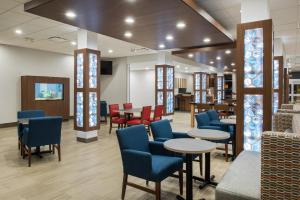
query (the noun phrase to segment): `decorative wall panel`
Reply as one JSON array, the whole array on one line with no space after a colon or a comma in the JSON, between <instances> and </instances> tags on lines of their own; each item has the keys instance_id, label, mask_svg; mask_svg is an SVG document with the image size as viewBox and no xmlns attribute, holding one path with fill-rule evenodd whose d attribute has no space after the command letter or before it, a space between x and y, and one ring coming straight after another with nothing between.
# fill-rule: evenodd
<instances>
[{"instance_id":1,"label":"decorative wall panel","mask_svg":"<svg viewBox=\"0 0 300 200\"><path fill-rule=\"evenodd\" d=\"M207 94L208 84L208 74L200 72L196 72L195 74L194 72L193 78L194 96L194 102L197 103L207 103L207 97L206 99Z\"/></svg>"}]
</instances>

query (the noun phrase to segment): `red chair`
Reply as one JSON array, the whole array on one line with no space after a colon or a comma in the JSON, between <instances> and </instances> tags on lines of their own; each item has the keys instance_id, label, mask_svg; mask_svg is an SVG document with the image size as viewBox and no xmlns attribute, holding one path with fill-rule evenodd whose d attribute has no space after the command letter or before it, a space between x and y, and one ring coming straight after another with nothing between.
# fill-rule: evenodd
<instances>
[{"instance_id":1,"label":"red chair","mask_svg":"<svg viewBox=\"0 0 300 200\"><path fill-rule=\"evenodd\" d=\"M154 115L152 120L151 118L151 122L158 121L162 119L163 113L163 107L164 109L163 105L156 105L154 111Z\"/></svg>"},{"instance_id":2,"label":"red chair","mask_svg":"<svg viewBox=\"0 0 300 200\"><path fill-rule=\"evenodd\" d=\"M117 129L125 127L126 123L126 119L121 117L120 114L119 109L119 105L117 104L113 104L109 105L110 121L110 128L109 133L111 133L112 128L119 128ZM118 124L118 127L113 127L112 125L114 124Z\"/></svg>"},{"instance_id":3,"label":"red chair","mask_svg":"<svg viewBox=\"0 0 300 200\"><path fill-rule=\"evenodd\" d=\"M135 119L141 119L141 117L136 116L135 117L133 113L131 113L125 112L125 117L126 115L128 120ZM124 103L123 105L123 109L126 110L132 109L133 107L132 103Z\"/></svg>"},{"instance_id":4,"label":"red chair","mask_svg":"<svg viewBox=\"0 0 300 200\"><path fill-rule=\"evenodd\" d=\"M139 119L134 119L127 121L127 125L130 126L143 124L148 128L149 128L151 113L151 108L153 107L149 106L144 106L141 113L141 118Z\"/></svg>"},{"instance_id":5,"label":"red chair","mask_svg":"<svg viewBox=\"0 0 300 200\"><path fill-rule=\"evenodd\" d=\"M123 106L124 110L132 109L133 108L132 103L124 103Z\"/></svg>"}]
</instances>

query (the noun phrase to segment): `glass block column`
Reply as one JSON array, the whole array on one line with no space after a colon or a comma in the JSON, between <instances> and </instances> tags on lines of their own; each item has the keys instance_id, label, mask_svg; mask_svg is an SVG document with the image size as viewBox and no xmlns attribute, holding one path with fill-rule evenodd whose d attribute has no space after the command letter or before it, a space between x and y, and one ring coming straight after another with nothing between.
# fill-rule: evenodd
<instances>
[{"instance_id":1,"label":"glass block column","mask_svg":"<svg viewBox=\"0 0 300 200\"><path fill-rule=\"evenodd\" d=\"M155 78L156 76L155 91L156 95L155 96L156 101L156 105L164 105L164 115L170 115L174 114L174 66L166 65L156 65L155 68Z\"/></svg>"},{"instance_id":2,"label":"glass block column","mask_svg":"<svg viewBox=\"0 0 300 200\"><path fill-rule=\"evenodd\" d=\"M237 28L237 98L237 122L236 145L236 152L239 153L243 150L260 151L261 147L261 135L263 131L272 130L273 97L276 102L277 95L273 95L273 75L273 53L272 42L273 38L272 25L272 20L264 20L261 21L239 24Z\"/></svg>"},{"instance_id":3,"label":"glass block column","mask_svg":"<svg viewBox=\"0 0 300 200\"><path fill-rule=\"evenodd\" d=\"M283 56L276 56L275 58L274 56L273 71L273 113L276 113L278 109L279 108L280 108L282 103L284 99L283 98L284 77L283 76L284 71L283 68Z\"/></svg>"},{"instance_id":4,"label":"glass block column","mask_svg":"<svg viewBox=\"0 0 300 200\"><path fill-rule=\"evenodd\" d=\"M224 99L224 76L217 76L215 85L215 94L216 102L217 104L221 104L222 103L222 99Z\"/></svg>"},{"instance_id":5,"label":"glass block column","mask_svg":"<svg viewBox=\"0 0 300 200\"><path fill-rule=\"evenodd\" d=\"M201 72L197 72L193 74L193 83L194 93L194 102L197 103L207 103L207 98L208 80L209 82L208 74Z\"/></svg>"},{"instance_id":6,"label":"glass block column","mask_svg":"<svg viewBox=\"0 0 300 200\"><path fill-rule=\"evenodd\" d=\"M100 98L100 82L99 78L100 72L100 52L95 50L87 49L81 49L75 51L74 55L75 59L74 94L74 118L75 116L74 125L74 129L78 131L77 140L83 142L88 142L92 141L97 140L97 130L100 129L100 104L99 106Z\"/></svg>"}]
</instances>

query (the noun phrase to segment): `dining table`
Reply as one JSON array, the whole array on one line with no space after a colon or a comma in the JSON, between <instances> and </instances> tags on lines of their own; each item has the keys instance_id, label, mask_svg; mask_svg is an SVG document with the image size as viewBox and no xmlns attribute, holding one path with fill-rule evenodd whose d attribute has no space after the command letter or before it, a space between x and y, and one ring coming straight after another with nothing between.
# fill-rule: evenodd
<instances>
[{"instance_id":1,"label":"dining table","mask_svg":"<svg viewBox=\"0 0 300 200\"><path fill-rule=\"evenodd\" d=\"M120 114L125 116L125 118L129 120L130 119L132 115L136 113L137 114L141 114L141 113L143 109L142 107L135 107L137 108L125 109L114 110L114 112L119 112ZM152 112L155 110L151 109L151 113Z\"/></svg>"},{"instance_id":2,"label":"dining table","mask_svg":"<svg viewBox=\"0 0 300 200\"><path fill-rule=\"evenodd\" d=\"M204 153L208 153L210 156L210 152L211 152L216 149L216 144L205 140L201 140L190 138L181 138L179 139L172 139L165 142L164 141L164 146L167 150L178 153L186 155L186 198L182 198L184 197L178 195L177 198L179 200L192 200L193 198L193 164L192 166L193 159L193 155L198 155Z\"/></svg>"},{"instance_id":3,"label":"dining table","mask_svg":"<svg viewBox=\"0 0 300 200\"><path fill-rule=\"evenodd\" d=\"M208 140L211 142L222 140L230 138L230 134L227 132L218 130L210 129L202 129L194 128L187 132L187 133L190 137L197 138L203 140ZM217 183L213 181L215 177L213 174L211 177L211 157L210 152L206 152L205 155L205 170L204 179L200 180L202 181L202 184L198 187L201 189L209 185L215 186L218 184Z\"/></svg>"}]
</instances>

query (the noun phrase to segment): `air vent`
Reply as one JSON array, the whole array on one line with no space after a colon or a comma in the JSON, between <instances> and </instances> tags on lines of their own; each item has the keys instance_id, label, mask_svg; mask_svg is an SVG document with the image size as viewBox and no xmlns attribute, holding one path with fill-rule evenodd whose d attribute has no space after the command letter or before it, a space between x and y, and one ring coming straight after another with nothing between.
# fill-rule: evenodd
<instances>
[{"instance_id":1,"label":"air vent","mask_svg":"<svg viewBox=\"0 0 300 200\"><path fill-rule=\"evenodd\" d=\"M56 43L61 43L69 41L68 40L64 38L56 36L52 36L54 37L49 37L48 40L49 40Z\"/></svg>"},{"instance_id":2,"label":"air vent","mask_svg":"<svg viewBox=\"0 0 300 200\"><path fill-rule=\"evenodd\" d=\"M134 53L143 53L151 51L150 49L143 47L141 48L131 48L131 52Z\"/></svg>"}]
</instances>

